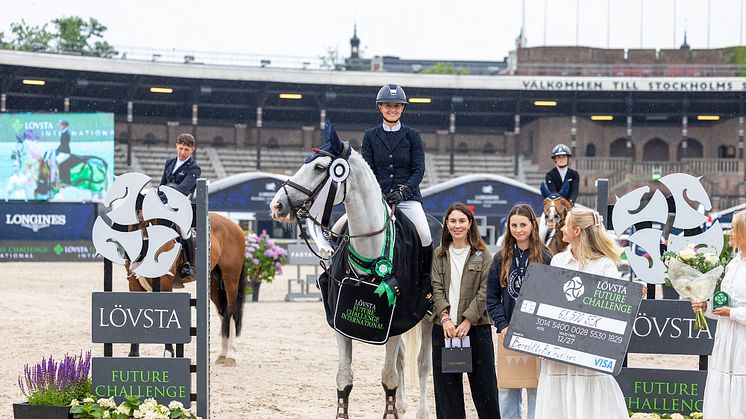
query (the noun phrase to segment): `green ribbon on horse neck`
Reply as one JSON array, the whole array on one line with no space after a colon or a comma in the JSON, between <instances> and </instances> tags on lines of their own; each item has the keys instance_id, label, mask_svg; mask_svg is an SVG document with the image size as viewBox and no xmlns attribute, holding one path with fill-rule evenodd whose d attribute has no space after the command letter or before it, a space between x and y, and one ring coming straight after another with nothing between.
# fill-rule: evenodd
<instances>
[{"instance_id":1,"label":"green ribbon on horse neck","mask_svg":"<svg viewBox=\"0 0 746 419\"><path fill-rule=\"evenodd\" d=\"M381 281L381 282L375 290L374 293L380 297L385 291L388 300L389 306L392 307L394 306L396 301L395 294L393 290L385 281Z\"/></svg>"}]
</instances>

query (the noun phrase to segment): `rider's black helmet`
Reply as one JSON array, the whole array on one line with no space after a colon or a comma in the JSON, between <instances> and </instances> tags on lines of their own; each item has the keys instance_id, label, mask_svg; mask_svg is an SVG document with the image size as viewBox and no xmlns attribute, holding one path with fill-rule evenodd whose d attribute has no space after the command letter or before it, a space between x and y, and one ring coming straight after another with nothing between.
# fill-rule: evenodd
<instances>
[{"instance_id":1,"label":"rider's black helmet","mask_svg":"<svg viewBox=\"0 0 746 419\"><path fill-rule=\"evenodd\" d=\"M399 103L406 104L408 103L406 95L402 87L396 84L385 84L379 91L377 95L376 102L377 104L382 103Z\"/></svg>"},{"instance_id":2,"label":"rider's black helmet","mask_svg":"<svg viewBox=\"0 0 746 419\"><path fill-rule=\"evenodd\" d=\"M571 151L569 147L563 144L557 144L553 149L551 155L552 158L559 156L565 155L569 157L573 157Z\"/></svg>"}]
</instances>

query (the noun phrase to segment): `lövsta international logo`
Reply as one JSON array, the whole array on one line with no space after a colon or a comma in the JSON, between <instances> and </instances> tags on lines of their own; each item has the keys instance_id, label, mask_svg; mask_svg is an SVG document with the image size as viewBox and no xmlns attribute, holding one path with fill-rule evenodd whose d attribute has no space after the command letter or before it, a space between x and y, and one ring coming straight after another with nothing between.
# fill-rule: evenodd
<instances>
[{"instance_id":1,"label":"l\u00f6vsta international logo","mask_svg":"<svg viewBox=\"0 0 746 419\"><path fill-rule=\"evenodd\" d=\"M183 239L190 238L193 214L191 204L188 198L177 190L167 186L158 186L141 195L143 189L152 179L142 173L130 172L116 177L115 181L109 191L104 203L107 208L105 214L97 217L92 232L92 240L97 253L115 263L124 265L129 261L131 270L137 275L148 278L154 278L168 274L181 249L181 243L175 242L170 250L160 251L166 244L172 242L180 235ZM160 224L165 221L170 221L175 228ZM147 252L141 252L145 246ZM156 220L160 223L150 223Z\"/></svg>"}]
</instances>

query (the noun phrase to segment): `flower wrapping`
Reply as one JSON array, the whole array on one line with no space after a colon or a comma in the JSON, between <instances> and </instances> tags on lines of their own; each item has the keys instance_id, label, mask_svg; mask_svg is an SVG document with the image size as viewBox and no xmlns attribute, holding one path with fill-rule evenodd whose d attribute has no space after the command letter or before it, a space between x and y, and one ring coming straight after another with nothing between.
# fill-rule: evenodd
<instances>
[{"instance_id":1,"label":"flower wrapping","mask_svg":"<svg viewBox=\"0 0 746 419\"><path fill-rule=\"evenodd\" d=\"M719 263L719 258L713 253L697 252L694 246L690 246L680 252L668 255L667 264L667 274L673 287L681 297L690 301L708 301L712 296L724 269ZM695 329L707 329L707 323L702 310L697 310Z\"/></svg>"}]
</instances>

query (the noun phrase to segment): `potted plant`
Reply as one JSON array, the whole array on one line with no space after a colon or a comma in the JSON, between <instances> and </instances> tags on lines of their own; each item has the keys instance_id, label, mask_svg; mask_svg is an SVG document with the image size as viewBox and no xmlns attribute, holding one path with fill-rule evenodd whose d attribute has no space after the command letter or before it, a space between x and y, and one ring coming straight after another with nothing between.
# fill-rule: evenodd
<instances>
[{"instance_id":1,"label":"potted plant","mask_svg":"<svg viewBox=\"0 0 746 419\"><path fill-rule=\"evenodd\" d=\"M14 403L13 410L15 419L65 419L72 418L69 412L71 402L91 392L91 381L89 377L91 358L90 350L84 356L81 350L80 355L74 356L65 355L64 359L59 362L50 357L33 366L25 365L23 374L18 376L18 383L21 391L28 400L24 403Z\"/></svg>"},{"instance_id":2,"label":"potted plant","mask_svg":"<svg viewBox=\"0 0 746 419\"><path fill-rule=\"evenodd\" d=\"M282 272L282 267L286 262L287 253L285 249L275 244L268 236L265 230L259 235L252 233L247 234L245 240L245 254L244 267L247 278L249 278L253 289L252 296L252 301L258 301L258 297L259 287L263 281L270 282L274 279L275 275Z\"/></svg>"},{"instance_id":3,"label":"potted plant","mask_svg":"<svg viewBox=\"0 0 746 419\"><path fill-rule=\"evenodd\" d=\"M127 397L125 401L118 405L116 403L112 397L107 399L102 398L97 401L90 395L79 400L76 399L72 401L70 411L73 419L89 419L110 418L119 419L142 418L196 419L202 419L194 413L194 408L186 409L181 402L175 401L171 401L168 406L160 404L154 399L150 398L143 401L136 397Z\"/></svg>"}]
</instances>

